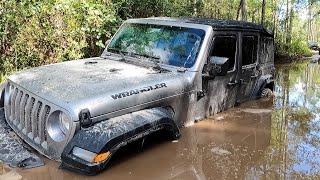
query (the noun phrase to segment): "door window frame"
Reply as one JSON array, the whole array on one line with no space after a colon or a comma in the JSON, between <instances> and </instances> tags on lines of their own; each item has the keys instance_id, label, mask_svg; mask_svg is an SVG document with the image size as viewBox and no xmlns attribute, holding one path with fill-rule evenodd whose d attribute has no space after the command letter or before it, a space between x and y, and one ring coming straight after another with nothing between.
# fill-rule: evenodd
<instances>
[{"instance_id":1,"label":"door window frame","mask_svg":"<svg viewBox=\"0 0 320 180\"><path fill-rule=\"evenodd\" d=\"M211 39L209 51L207 59L207 64L211 55L211 53L213 49L214 41L216 37L235 37L236 43L235 59L234 66L232 70L228 70L228 74L236 71L238 66L239 66L239 54L240 50L239 46L240 42L240 36L239 32L235 31L214 31L214 33Z\"/></svg>"},{"instance_id":2,"label":"door window frame","mask_svg":"<svg viewBox=\"0 0 320 180\"><path fill-rule=\"evenodd\" d=\"M257 66L258 64L259 56L258 58L260 47L260 37L259 33L253 32L242 32L241 35L241 43L240 41L241 45L241 69L247 69L252 68ZM252 36L256 38L257 39L256 56L255 62L250 64L246 65L243 66L243 56L242 52L243 46L243 37L246 36Z\"/></svg>"}]
</instances>

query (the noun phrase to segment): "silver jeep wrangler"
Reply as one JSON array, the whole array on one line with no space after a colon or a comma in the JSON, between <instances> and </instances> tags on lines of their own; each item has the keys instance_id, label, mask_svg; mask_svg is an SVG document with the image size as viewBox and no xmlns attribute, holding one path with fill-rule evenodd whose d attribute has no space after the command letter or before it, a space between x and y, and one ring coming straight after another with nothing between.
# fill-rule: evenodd
<instances>
[{"instance_id":1,"label":"silver jeep wrangler","mask_svg":"<svg viewBox=\"0 0 320 180\"><path fill-rule=\"evenodd\" d=\"M96 174L105 168L112 155L122 146L160 130L169 132L173 139L179 138L180 134L179 127L207 117L227 109L245 101L259 97L269 95L273 87L274 61L274 45L273 35L266 30L262 26L247 22L200 19L148 18L144 19L132 19L125 21L113 38L106 43L107 46L100 57L71 61L43 66L17 73L9 77L2 90L0 107L4 108L6 122L18 136L40 153L50 158L61 162L62 167L89 174Z\"/></svg>"}]
</instances>

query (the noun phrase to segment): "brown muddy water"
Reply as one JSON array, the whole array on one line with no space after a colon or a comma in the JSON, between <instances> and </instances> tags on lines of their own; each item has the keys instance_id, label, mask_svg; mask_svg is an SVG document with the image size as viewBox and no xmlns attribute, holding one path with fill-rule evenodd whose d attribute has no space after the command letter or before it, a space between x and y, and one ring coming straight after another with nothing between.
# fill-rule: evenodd
<instances>
[{"instance_id":1,"label":"brown muddy water","mask_svg":"<svg viewBox=\"0 0 320 180\"><path fill-rule=\"evenodd\" d=\"M302 63L284 64L277 66L275 94L274 98L269 100L263 99L246 103L197 123L193 126L182 129L182 138L177 141L169 141L158 134L146 139L143 146L139 143L132 144L120 151L112 160L111 164L102 174L92 177L84 176L64 170L58 168L59 164L45 159L46 166L27 170L14 170L13 175L8 177L15 179L21 178L26 179L55 179L59 180L66 179L180 179L192 180L197 179L320 179L320 65L315 63L303 62ZM0 169L0 174L6 174L11 169Z\"/></svg>"}]
</instances>

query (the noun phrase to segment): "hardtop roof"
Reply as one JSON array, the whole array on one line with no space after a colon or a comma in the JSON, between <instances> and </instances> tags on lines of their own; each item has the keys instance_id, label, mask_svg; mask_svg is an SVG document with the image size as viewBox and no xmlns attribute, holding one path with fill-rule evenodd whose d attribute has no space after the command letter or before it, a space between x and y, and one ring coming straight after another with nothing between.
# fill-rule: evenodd
<instances>
[{"instance_id":1,"label":"hardtop roof","mask_svg":"<svg viewBox=\"0 0 320 180\"><path fill-rule=\"evenodd\" d=\"M148 18L142 18L141 20L145 19L149 20L162 21L169 21L179 23L187 23L198 24L207 25L211 26L214 30L251 30L260 32L269 36L273 36L273 33L264 28L262 25L249 22L232 20L213 19L207 18L193 18L189 17L181 18L161 17L152 17Z\"/></svg>"}]
</instances>

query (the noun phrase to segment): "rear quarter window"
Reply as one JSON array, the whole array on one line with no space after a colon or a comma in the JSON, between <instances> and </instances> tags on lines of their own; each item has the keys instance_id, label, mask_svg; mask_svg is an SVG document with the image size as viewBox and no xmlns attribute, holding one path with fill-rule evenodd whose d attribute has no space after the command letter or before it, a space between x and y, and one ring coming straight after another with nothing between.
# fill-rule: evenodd
<instances>
[{"instance_id":1,"label":"rear quarter window","mask_svg":"<svg viewBox=\"0 0 320 180\"><path fill-rule=\"evenodd\" d=\"M266 37L264 35L261 39L260 58L261 63L275 62L274 61L274 41L272 37Z\"/></svg>"},{"instance_id":2,"label":"rear quarter window","mask_svg":"<svg viewBox=\"0 0 320 180\"><path fill-rule=\"evenodd\" d=\"M250 65L256 63L257 59L257 54L258 38L257 36L249 35L244 35L242 39L242 66L245 66Z\"/></svg>"}]
</instances>

